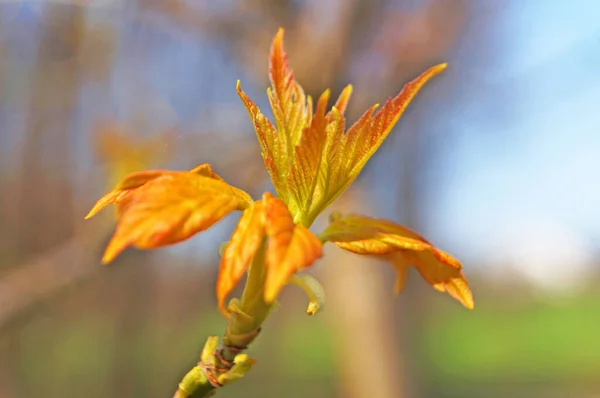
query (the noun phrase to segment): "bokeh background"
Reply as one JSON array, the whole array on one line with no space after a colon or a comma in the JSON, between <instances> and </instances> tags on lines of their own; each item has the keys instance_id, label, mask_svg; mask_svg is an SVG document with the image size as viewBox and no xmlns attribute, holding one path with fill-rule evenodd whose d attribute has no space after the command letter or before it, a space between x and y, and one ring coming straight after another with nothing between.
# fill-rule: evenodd
<instances>
[{"instance_id":1,"label":"bokeh background","mask_svg":"<svg viewBox=\"0 0 600 398\"><path fill-rule=\"evenodd\" d=\"M352 122L370 105L397 94L403 84L434 63L447 61L450 67L421 92L356 183L332 208L390 218L411 226L463 261L477 304L470 312L443 294L437 293L414 272L403 295L393 296L394 272L383 264L327 248L326 257L311 269L325 286L329 298L325 312L309 319L304 313L306 298L292 287L283 292L281 309L270 319L250 353L259 361L248 377L221 391L220 397L306 397L391 398L600 397L600 210L600 71L600 3L594 0L394 0L280 0L276 1L132 0L0 1L0 398L76 397L170 397L181 377L197 360L206 336L223 333L225 322L216 311L214 287L218 265L217 247L232 231L237 215L185 243L152 252L129 250L108 267L98 261L115 224L110 211L84 223L83 217L98 197L127 172L150 168L186 169L208 162L231 183L258 195L271 188L247 114L234 90L239 77L246 91L266 112L267 58L270 41L279 26L286 28L286 47L298 80L313 97L329 86L335 95L350 81L356 87L348 115Z\"/></svg>"}]
</instances>

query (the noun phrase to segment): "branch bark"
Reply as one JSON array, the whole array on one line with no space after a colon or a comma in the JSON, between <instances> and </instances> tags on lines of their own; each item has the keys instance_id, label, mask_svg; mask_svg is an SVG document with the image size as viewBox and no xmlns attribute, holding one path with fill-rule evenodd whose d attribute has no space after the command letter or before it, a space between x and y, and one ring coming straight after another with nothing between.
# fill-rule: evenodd
<instances>
[{"instance_id":1,"label":"branch bark","mask_svg":"<svg viewBox=\"0 0 600 398\"><path fill-rule=\"evenodd\" d=\"M212 396L222 386L243 377L250 369L255 362L243 353L259 334L263 323L271 312L273 305L265 303L263 299L266 274L265 255L267 241L263 241L262 245L256 254L248 271L248 275L241 300L233 299L229 305L230 317L228 325L220 346L218 346L218 338L214 336L209 337L202 353L200 362L185 375L173 398L203 398Z\"/></svg>"}]
</instances>

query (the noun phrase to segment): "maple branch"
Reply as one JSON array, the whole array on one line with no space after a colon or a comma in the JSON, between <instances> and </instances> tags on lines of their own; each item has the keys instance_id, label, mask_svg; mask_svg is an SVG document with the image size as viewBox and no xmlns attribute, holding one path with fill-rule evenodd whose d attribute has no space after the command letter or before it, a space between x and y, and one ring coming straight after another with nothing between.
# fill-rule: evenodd
<instances>
[{"instance_id":1,"label":"maple branch","mask_svg":"<svg viewBox=\"0 0 600 398\"><path fill-rule=\"evenodd\" d=\"M203 349L200 361L183 378L172 398L203 398L212 396L221 387L243 377L251 368L255 361L243 353L259 334L263 323L276 305L267 303L263 300L266 272L265 259L266 241L263 241L260 248L257 252L248 271L248 275L241 300L232 299L229 304L230 319L227 328L220 344L217 336L210 336Z\"/></svg>"}]
</instances>

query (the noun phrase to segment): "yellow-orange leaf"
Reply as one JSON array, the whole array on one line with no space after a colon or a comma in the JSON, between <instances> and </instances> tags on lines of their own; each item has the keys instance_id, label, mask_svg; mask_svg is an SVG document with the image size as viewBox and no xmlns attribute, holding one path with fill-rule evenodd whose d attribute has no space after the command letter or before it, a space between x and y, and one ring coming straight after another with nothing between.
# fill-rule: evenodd
<instances>
[{"instance_id":1,"label":"yellow-orange leaf","mask_svg":"<svg viewBox=\"0 0 600 398\"><path fill-rule=\"evenodd\" d=\"M409 265L413 265L424 279L437 290L441 292L446 292L452 297L469 309L474 309L474 300L467 281L461 270L449 266L430 253L419 253L403 250L389 255L387 257L398 272L398 279L402 278L401 274ZM449 257L447 253L442 253Z\"/></svg>"},{"instance_id":2,"label":"yellow-orange leaf","mask_svg":"<svg viewBox=\"0 0 600 398\"><path fill-rule=\"evenodd\" d=\"M303 134L312 124L312 100L304 94L302 87L294 79L293 72L288 63L286 54L283 47L284 30L280 29L272 42L269 59L269 74L271 86L267 91L277 130L273 125L261 112L259 108L253 103L241 89L238 81L237 91L245 106L252 121L261 146L263 158L279 197L287 203L295 214L298 210L298 188L306 190L306 185L311 186L312 178L306 176L306 181L294 184L294 191L292 196L288 187L289 177L296 153L296 147L300 144ZM320 144L320 141L314 141L314 137L308 137L307 145ZM316 111L324 114L327 98L324 105L320 99L319 105L324 109ZM344 106L346 96L341 101L340 106ZM315 131L312 135L317 135L319 131ZM308 147L305 152L313 149Z\"/></svg>"},{"instance_id":3,"label":"yellow-orange leaf","mask_svg":"<svg viewBox=\"0 0 600 398\"><path fill-rule=\"evenodd\" d=\"M327 183L331 178L330 173L332 165L342 162L340 147L337 143L344 132L345 122L343 115L352 92L352 86L348 85L342 92L331 111L325 113L329 96L329 90L325 91L319 99L315 113L312 118L309 126L302 132L299 143L296 147L294 159L288 178L289 189L298 207L295 220L306 226L310 225L315 218L308 217L312 209L316 207L328 193L329 189Z\"/></svg>"},{"instance_id":4,"label":"yellow-orange leaf","mask_svg":"<svg viewBox=\"0 0 600 398\"><path fill-rule=\"evenodd\" d=\"M307 126L311 116L307 104L307 100L302 88L294 79L293 72L288 63L286 54L283 47L284 30L280 28L272 43L269 59L269 77L273 86L267 91L279 133L283 141L290 164L293 158L293 152L295 147L298 143L303 129Z\"/></svg>"},{"instance_id":5,"label":"yellow-orange leaf","mask_svg":"<svg viewBox=\"0 0 600 398\"><path fill-rule=\"evenodd\" d=\"M265 285L265 302L273 302L281 289L288 281L291 276L296 272L311 265L314 261L322 256L322 243L315 235L303 226L294 224L292 216L283 201L267 193L263 197L266 208L266 222L265 226L266 234L269 239L267 246L266 258L267 274Z\"/></svg>"},{"instance_id":6,"label":"yellow-orange leaf","mask_svg":"<svg viewBox=\"0 0 600 398\"><path fill-rule=\"evenodd\" d=\"M97 202L86 216L85 219L91 218L105 207L112 204L117 205L122 205L125 201L129 193L150 181L162 176L169 174L186 174L187 172L163 170L149 170L132 173L119 182L116 187L101 198ZM209 164L202 164L191 170L190 173L192 173L215 179L223 180L218 174L214 172Z\"/></svg>"},{"instance_id":7,"label":"yellow-orange leaf","mask_svg":"<svg viewBox=\"0 0 600 398\"><path fill-rule=\"evenodd\" d=\"M190 169L190 173L192 173L211 178L223 181L222 177L212 170L212 167L208 164L202 164L191 170Z\"/></svg>"},{"instance_id":8,"label":"yellow-orange leaf","mask_svg":"<svg viewBox=\"0 0 600 398\"><path fill-rule=\"evenodd\" d=\"M243 210L253 203L249 195L221 180L190 172L171 172L158 177L131 191L128 195L126 205L122 208L117 227L103 257L104 264L112 261L122 250L131 245L143 249L160 247L184 240L210 227L234 210Z\"/></svg>"},{"instance_id":9,"label":"yellow-orange leaf","mask_svg":"<svg viewBox=\"0 0 600 398\"><path fill-rule=\"evenodd\" d=\"M407 228L387 220L383 220L353 215L344 216L333 213L330 224L320 236L324 240L333 242L341 248L359 254L368 254L382 256L391 261L398 273L396 284L396 291L400 291L405 282L407 267L411 265L416 267L423 278L437 290L447 292L469 309L473 308L473 298L466 280L461 271L462 267L459 261L448 254L438 249L417 233Z\"/></svg>"},{"instance_id":10,"label":"yellow-orange leaf","mask_svg":"<svg viewBox=\"0 0 600 398\"><path fill-rule=\"evenodd\" d=\"M357 254L386 254L396 252L400 249L418 251L429 250L433 248L429 243L408 229L399 225L386 220L375 219L353 215L342 216L334 212L330 217L330 223L320 236L324 240L332 242L344 249Z\"/></svg>"},{"instance_id":11,"label":"yellow-orange leaf","mask_svg":"<svg viewBox=\"0 0 600 398\"><path fill-rule=\"evenodd\" d=\"M321 160L321 155L325 142L326 116L326 109L330 91L326 90L320 97L318 101L315 113L312 118L311 123L302 133L299 144L295 148L295 157L288 178L288 185L290 192L298 207L298 214L301 219L295 221L303 221L301 217L309 211L314 195L318 178L318 171Z\"/></svg>"},{"instance_id":12,"label":"yellow-orange leaf","mask_svg":"<svg viewBox=\"0 0 600 398\"><path fill-rule=\"evenodd\" d=\"M283 198L287 198L287 188L284 176L288 166L288 160L285 145L272 123L261 113L259 108L254 103L242 90L239 81L236 88L238 94L245 106L252 122L261 147L261 153L266 167L279 197Z\"/></svg>"},{"instance_id":13,"label":"yellow-orange leaf","mask_svg":"<svg viewBox=\"0 0 600 398\"><path fill-rule=\"evenodd\" d=\"M367 110L355 124L350 127L346 133L339 132L328 138L332 149L321 154L324 158L321 162L321 175L319 184L327 188L327 194L315 201L309 218L313 219L331 203L353 182L369 159L380 146L395 125L410 102L428 80L445 69L446 64L440 64L429 69L411 82L407 83L396 97L387 101L380 111L375 114L376 105ZM343 104L347 101L340 99L339 103Z\"/></svg>"},{"instance_id":14,"label":"yellow-orange leaf","mask_svg":"<svg viewBox=\"0 0 600 398\"><path fill-rule=\"evenodd\" d=\"M105 207L112 204L119 205L123 203L128 195L134 190L142 186L148 182L166 174L173 173L165 170L150 170L148 171L144 171L132 173L124 179L111 191L106 194L100 199L97 202L86 216L85 219L88 219L92 217Z\"/></svg>"},{"instance_id":15,"label":"yellow-orange leaf","mask_svg":"<svg viewBox=\"0 0 600 398\"><path fill-rule=\"evenodd\" d=\"M252 260L259 248L265 236L264 228L265 222L265 207L262 201L257 201L245 210L229 242L225 248L221 260L219 274L217 282L217 297L220 309L223 314L228 315L225 306L225 299L237 284L249 266Z\"/></svg>"},{"instance_id":16,"label":"yellow-orange leaf","mask_svg":"<svg viewBox=\"0 0 600 398\"><path fill-rule=\"evenodd\" d=\"M261 145L263 157L279 196L287 205L295 222L306 227L351 184L390 132L410 102L427 81L445 68L445 63L430 68L411 82L407 83L396 97L388 100L379 112L374 113L378 105L372 107L345 133L346 120L343 115L352 93L352 85L347 85L330 111L325 113L329 96L328 90L320 97L313 115L312 99L306 96L301 86L296 82L283 47L284 31L280 29L273 40L269 57L269 74L271 85L267 92L277 129L265 118L258 108L241 90L238 83L238 92L248 111Z\"/></svg>"},{"instance_id":17,"label":"yellow-orange leaf","mask_svg":"<svg viewBox=\"0 0 600 398\"><path fill-rule=\"evenodd\" d=\"M334 106L340 113L344 114L348 104L350 98L352 94L353 89L352 85L347 85L343 90L339 97Z\"/></svg>"}]
</instances>

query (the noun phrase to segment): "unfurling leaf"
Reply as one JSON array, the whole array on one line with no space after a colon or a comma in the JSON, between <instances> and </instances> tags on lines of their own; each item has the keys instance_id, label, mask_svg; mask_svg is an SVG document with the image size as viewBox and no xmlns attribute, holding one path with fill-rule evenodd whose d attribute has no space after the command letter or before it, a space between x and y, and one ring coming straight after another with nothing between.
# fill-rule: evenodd
<instances>
[{"instance_id":1,"label":"unfurling leaf","mask_svg":"<svg viewBox=\"0 0 600 398\"><path fill-rule=\"evenodd\" d=\"M273 302L281 289L288 281L291 276L296 272L311 265L314 261L322 256L322 243L315 235L303 226L294 224L292 216L283 201L267 193L263 197L266 208L266 221L265 228L268 239L266 257L267 275L265 285L265 293L264 300L268 303Z\"/></svg>"},{"instance_id":2,"label":"unfurling leaf","mask_svg":"<svg viewBox=\"0 0 600 398\"><path fill-rule=\"evenodd\" d=\"M359 254L368 254L382 256L390 261L397 271L396 291L400 291L405 283L407 266L415 266L424 279L437 290L446 292L469 309L473 308L473 298L466 280L461 271L462 267L459 261L448 254L438 249L417 233L407 228L387 220L376 219L354 215L343 216L333 213L330 224L320 236L322 240L334 243L341 248Z\"/></svg>"},{"instance_id":3,"label":"unfurling leaf","mask_svg":"<svg viewBox=\"0 0 600 398\"><path fill-rule=\"evenodd\" d=\"M284 176L287 169L288 160L284 144L281 138L272 124L260 111L260 110L254 103L241 89L240 83L238 80L236 89L246 108L254 127L261 149L263 160L279 197L286 198L288 193L286 182Z\"/></svg>"},{"instance_id":4,"label":"unfurling leaf","mask_svg":"<svg viewBox=\"0 0 600 398\"><path fill-rule=\"evenodd\" d=\"M223 181L222 177L212 170L212 167L208 164L202 164L189 171L191 173Z\"/></svg>"},{"instance_id":5,"label":"unfurling leaf","mask_svg":"<svg viewBox=\"0 0 600 398\"><path fill-rule=\"evenodd\" d=\"M85 219L89 219L95 215L105 207L112 204L117 205L120 209L128 196L131 192L149 182L161 176L168 174L173 172L163 170L151 170L147 171L144 171L132 173L123 180L112 190L99 199L90 211L86 216Z\"/></svg>"},{"instance_id":6,"label":"unfurling leaf","mask_svg":"<svg viewBox=\"0 0 600 398\"><path fill-rule=\"evenodd\" d=\"M354 180L359 174L369 159L380 146L397 122L410 102L428 80L445 69L446 64L441 64L430 68L414 80L406 84L395 98L390 98L380 110L375 114L376 105L367 110L355 124L350 127L346 133L338 130L327 139L332 150L323 152L320 169L323 180L322 185L328 188L326 194L314 201L308 218L312 220L338 197ZM337 102L345 103L346 99L341 99ZM345 98L344 92L341 97Z\"/></svg>"},{"instance_id":7,"label":"unfurling leaf","mask_svg":"<svg viewBox=\"0 0 600 398\"><path fill-rule=\"evenodd\" d=\"M294 157L295 148L299 143L303 130L310 125L312 114L312 100L306 97L300 85L294 80L293 73L287 62L287 56L283 49L283 29L280 29L273 41L269 59L269 74L272 85L267 92L277 128L262 114L260 110L248 96L241 90L239 80L237 86L237 91L245 106L252 121L261 146L262 156L278 195L283 200L290 205L294 198L290 198L287 179Z\"/></svg>"},{"instance_id":8,"label":"unfurling leaf","mask_svg":"<svg viewBox=\"0 0 600 398\"><path fill-rule=\"evenodd\" d=\"M262 155L278 195L287 205L295 222L307 227L311 225L318 215L338 197L356 178L368 160L379 147L396 123L412 99L427 81L445 68L445 64L434 66L406 85L394 99L390 98L378 113L374 113L377 105L372 107L345 133L346 121L343 115L352 92L352 86L348 85L343 91L331 110L326 113L329 91L325 91L318 100L314 114L311 97L306 97L301 86L296 82L283 47L284 32L281 28L273 40L269 60L269 73L271 85L267 92L277 128L265 118L258 108L241 90L238 82L237 91L247 109L256 131L262 150Z\"/></svg>"},{"instance_id":9,"label":"unfurling leaf","mask_svg":"<svg viewBox=\"0 0 600 398\"><path fill-rule=\"evenodd\" d=\"M245 209L253 202L248 194L228 184L206 167L202 167L189 172L165 172L152 178L136 179L134 175L127 178L115 190L115 196L99 202L92 211L92 214L108 204L115 203L119 205L120 212L117 228L107 248L102 261L107 263L113 260L122 250L131 245L141 249L154 248L182 241L201 231L206 230L232 211Z\"/></svg>"},{"instance_id":10,"label":"unfurling leaf","mask_svg":"<svg viewBox=\"0 0 600 398\"><path fill-rule=\"evenodd\" d=\"M454 268L439 260L439 258L427 252L418 253L404 250L386 256L397 271L397 279L396 286L403 284L402 278L406 278L406 270L408 266L413 265L424 279L437 290L441 292L446 292L452 297L469 309L474 309L474 301L467 281L461 269ZM442 252L446 256L450 256Z\"/></svg>"},{"instance_id":11,"label":"unfurling leaf","mask_svg":"<svg viewBox=\"0 0 600 398\"><path fill-rule=\"evenodd\" d=\"M225 299L237 284L250 265L254 256L259 249L265 235L264 229L265 221L265 207L262 201L257 201L245 210L230 240L227 244L225 248L222 256L217 284L217 297L220 310L226 316L228 311L225 308Z\"/></svg>"},{"instance_id":12,"label":"unfurling leaf","mask_svg":"<svg viewBox=\"0 0 600 398\"><path fill-rule=\"evenodd\" d=\"M101 198L97 202L86 216L85 219L89 219L95 215L105 207L112 204L117 205L120 210L125 202L127 197L132 191L157 178L166 175L170 175L192 173L215 179L223 180L218 174L214 172L209 164L202 164L193 169L188 172L163 170L151 170L136 172L132 173L118 183L116 187Z\"/></svg>"},{"instance_id":13,"label":"unfurling leaf","mask_svg":"<svg viewBox=\"0 0 600 398\"><path fill-rule=\"evenodd\" d=\"M310 124L302 133L299 144L295 147L295 155L288 179L289 190L297 205L297 212L295 220L306 226L310 225L314 219L307 218L311 211L327 194L329 190L327 183L330 178L329 174L331 161L335 162L339 160L335 153L337 148L334 144L333 138L344 132L345 122L343 114L352 91L352 86L347 86L338 99L333 109L326 114L329 92L328 90L323 93L317 103L317 107Z\"/></svg>"},{"instance_id":14,"label":"unfurling leaf","mask_svg":"<svg viewBox=\"0 0 600 398\"><path fill-rule=\"evenodd\" d=\"M330 241L342 248L357 254L386 254L395 252L401 249L420 251L425 250L429 250L433 247L423 238L406 228L396 224L390 221L350 215L345 217L333 212L330 217L330 223L320 236L322 240Z\"/></svg>"},{"instance_id":15,"label":"unfurling leaf","mask_svg":"<svg viewBox=\"0 0 600 398\"><path fill-rule=\"evenodd\" d=\"M283 47L284 30L280 28L272 43L269 59L269 75L272 86L267 91L279 135L283 142L290 168L293 159L295 147L298 143L303 130L310 122L312 110L310 104L307 104L307 99L302 88L294 79L293 72L288 63L286 54Z\"/></svg>"},{"instance_id":16,"label":"unfurling leaf","mask_svg":"<svg viewBox=\"0 0 600 398\"><path fill-rule=\"evenodd\" d=\"M311 206L318 178L318 171L321 160L321 155L325 142L325 132L326 124L325 117L329 93L328 89L320 97L317 103L316 110L310 124L302 133L300 140L299 145L295 147L295 157L288 178L288 184L290 192L296 203L299 216L307 214Z\"/></svg>"}]
</instances>

